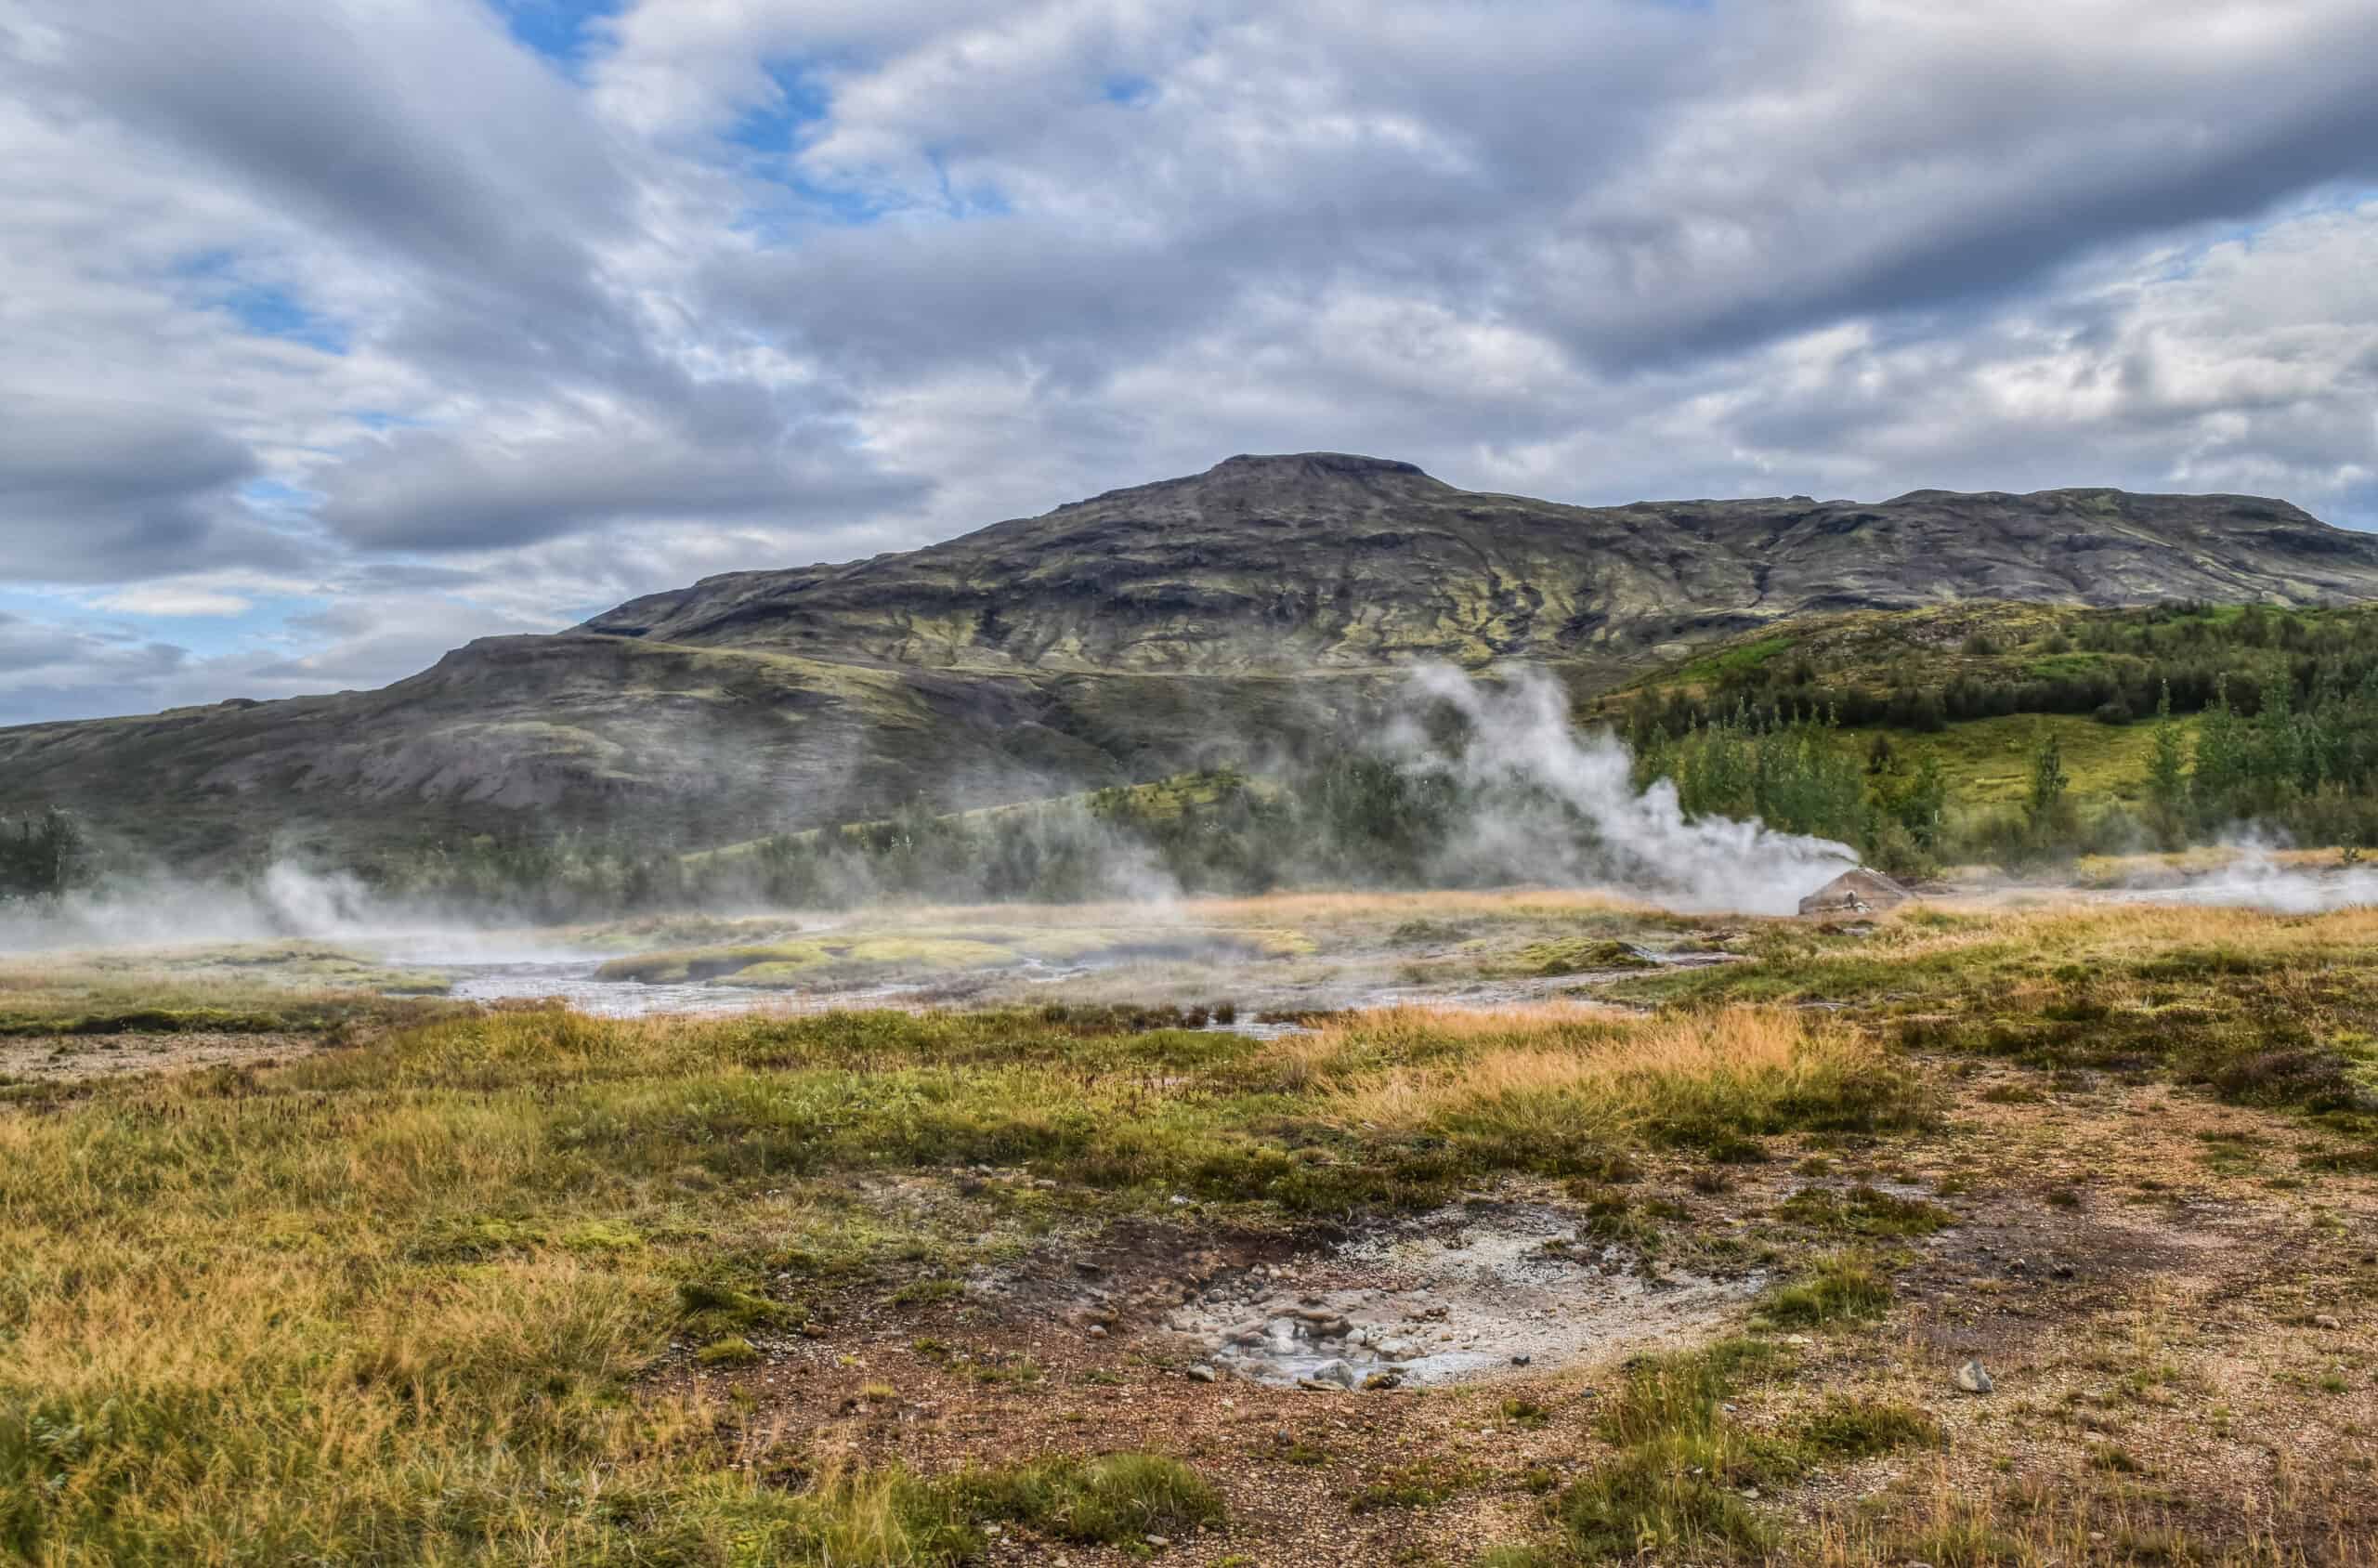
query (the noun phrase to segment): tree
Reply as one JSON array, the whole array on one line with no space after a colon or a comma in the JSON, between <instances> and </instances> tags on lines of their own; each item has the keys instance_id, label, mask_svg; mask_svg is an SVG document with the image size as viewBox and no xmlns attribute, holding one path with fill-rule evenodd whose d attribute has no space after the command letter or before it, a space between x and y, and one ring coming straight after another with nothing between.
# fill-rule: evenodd
<instances>
[{"instance_id":1,"label":"tree","mask_svg":"<svg viewBox=\"0 0 2378 1568\"><path fill-rule=\"evenodd\" d=\"M2221 821L2235 814L2235 800L2244 780L2245 757L2241 725L2228 699L2228 680L2226 674L2216 680L2212 701L2205 707L2198 727L2191 777L2193 803L2200 821Z\"/></svg>"},{"instance_id":2,"label":"tree","mask_svg":"<svg viewBox=\"0 0 2378 1568\"><path fill-rule=\"evenodd\" d=\"M2168 680L2162 686L2153 738L2154 746L2146 790L2155 818L2156 830L2167 848L2176 848L2184 840L2189 780L2179 729L2171 713L2171 696Z\"/></svg>"},{"instance_id":3,"label":"tree","mask_svg":"<svg viewBox=\"0 0 2378 1568\"><path fill-rule=\"evenodd\" d=\"M2035 839L2044 839L2052 829L2060 825L2071 778L2062 766L2059 742L2054 728L2044 725L2033 754L2031 783L2025 807L2026 820Z\"/></svg>"},{"instance_id":4,"label":"tree","mask_svg":"<svg viewBox=\"0 0 2378 1568\"><path fill-rule=\"evenodd\" d=\"M82 882L85 869L85 843L80 825L64 811L52 805L37 817L28 817L12 825L0 820L0 899L58 896Z\"/></svg>"}]
</instances>

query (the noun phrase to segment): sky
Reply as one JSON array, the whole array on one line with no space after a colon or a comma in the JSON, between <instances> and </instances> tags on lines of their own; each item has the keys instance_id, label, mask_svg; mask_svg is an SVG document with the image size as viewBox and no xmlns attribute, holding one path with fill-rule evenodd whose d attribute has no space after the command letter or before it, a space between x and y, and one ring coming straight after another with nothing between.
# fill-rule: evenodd
<instances>
[{"instance_id":1,"label":"sky","mask_svg":"<svg viewBox=\"0 0 2378 1568\"><path fill-rule=\"evenodd\" d=\"M1347 451L1412 460L1450 483L1576 502L2087 485L2280 495L2339 525L2378 529L2378 7L2363 0L0 0L0 725L385 685L474 636L559 629L632 595L725 572L898 550L1248 451Z\"/></svg>"}]
</instances>

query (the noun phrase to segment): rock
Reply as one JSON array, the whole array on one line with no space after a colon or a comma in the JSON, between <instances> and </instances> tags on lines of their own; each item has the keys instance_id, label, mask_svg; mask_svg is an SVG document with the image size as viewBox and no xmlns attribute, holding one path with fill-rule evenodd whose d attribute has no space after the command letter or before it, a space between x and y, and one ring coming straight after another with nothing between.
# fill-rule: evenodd
<instances>
[{"instance_id":1,"label":"rock","mask_svg":"<svg viewBox=\"0 0 2378 1568\"><path fill-rule=\"evenodd\" d=\"M2327 1330L2340 1329L2342 1326L2340 1320L2332 1314L2321 1313L2313 1316L2312 1323L2315 1327Z\"/></svg>"},{"instance_id":2,"label":"rock","mask_svg":"<svg viewBox=\"0 0 2378 1568\"><path fill-rule=\"evenodd\" d=\"M1915 895L1888 877L1862 867L1844 872L1800 900L1797 907L1799 915L1820 917L1866 913L1892 908L1912 899Z\"/></svg>"},{"instance_id":3,"label":"rock","mask_svg":"<svg viewBox=\"0 0 2378 1568\"><path fill-rule=\"evenodd\" d=\"M1091 1324L1087 1330L1088 1337L1094 1339L1102 1339L1107 1337L1107 1329L1104 1325Z\"/></svg>"},{"instance_id":4,"label":"rock","mask_svg":"<svg viewBox=\"0 0 2378 1568\"><path fill-rule=\"evenodd\" d=\"M1161 1548L1168 1547L1171 1544L1169 1537L1159 1535L1151 1534L1143 1537L1144 1543L1151 1548Z\"/></svg>"},{"instance_id":5,"label":"rock","mask_svg":"<svg viewBox=\"0 0 2378 1568\"><path fill-rule=\"evenodd\" d=\"M1185 1376L1192 1381L1209 1384L1217 1381L1218 1374L1215 1368L1210 1365L1203 1364L1196 1364L1186 1369Z\"/></svg>"},{"instance_id":6,"label":"rock","mask_svg":"<svg viewBox=\"0 0 2378 1568\"><path fill-rule=\"evenodd\" d=\"M1350 1390L1358 1387L1362 1379L1354 1368L1342 1359L1335 1359L1317 1365L1311 1374L1311 1379Z\"/></svg>"},{"instance_id":7,"label":"rock","mask_svg":"<svg viewBox=\"0 0 2378 1568\"><path fill-rule=\"evenodd\" d=\"M1968 1358L1954 1373L1954 1385L1963 1392L1978 1395L1990 1394L1994 1389L1993 1379L1977 1358Z\"/></svg>"}]
</instances>

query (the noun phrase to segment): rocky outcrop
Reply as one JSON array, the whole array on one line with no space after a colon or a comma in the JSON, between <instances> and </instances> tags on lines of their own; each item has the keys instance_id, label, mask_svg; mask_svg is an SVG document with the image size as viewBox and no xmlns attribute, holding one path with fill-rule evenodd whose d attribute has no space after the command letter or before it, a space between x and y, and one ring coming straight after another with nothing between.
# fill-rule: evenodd
<instances>
[{"instance_id":1,"label":"rocky outcrop","mask_svg":"<svg viewBox=\"0 0 2378 1568\"><path fill-rule=\"evenodd\" d=\"M1804 917L1831 917L1871 914L1893 908L1915 897L1910 890L1888 877L1865 868L1856 868L1838 876L1798 901L1797 912Z\"/></svg>"}]
</instances>

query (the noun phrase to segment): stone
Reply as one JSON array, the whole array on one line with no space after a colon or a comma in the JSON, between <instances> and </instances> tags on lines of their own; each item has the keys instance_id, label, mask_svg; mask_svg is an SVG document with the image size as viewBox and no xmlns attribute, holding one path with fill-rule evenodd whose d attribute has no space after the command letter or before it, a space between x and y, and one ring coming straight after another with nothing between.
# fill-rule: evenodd
<instances>
[{"instance_id":1,"label":"stone","mask_svg":"<svg viewBox=\"0 0 2378 1568\"><path fill-rule=\"evenodd\" d=\"M2341 1322L2336 1316L2327 1313L2315 1314L2312 1320L2313 1326L2318 1328L2328 1330L2341 1329Z\"/></svg>"},{"instance_id":2,"label":"stone","mask_svg":"<svg viewBox=\"0 0 2378 1568\"><path fill-rule=\"evenodd\" d=\"M1963 1392L1978 1395L1990 1394L1994 1389L1993 1379L1977 1358L1968 1358L1954 1373L1954 1385Z\"/></svg>"},{"instance_id":3,"label":"stone","mask_svg":"<svg viewBox=\"0 0 2378 1568\"><path fill-rule=\"evenodd\" d=\"M1844 872L1798 901L1797 911L1803 917L1822 917L1868 913L1896 908L1915 896L1910 890L1883 874L1862 867Z\"/></svg>"},{"instance_id":4,"label":"stone","mask_svg":"<svg viewBox=\"0 0 2378 1568\"><path fill-rule=\"evenodd\" d=\"M1342 1359L1333 1359L1315 1367L1310 1375L1313 1380L1350 1390L1358 1387L1362 1379L1354 1368Z\"/></svg>"},{"instance_id":5,"label":"stone","mask_svg":"<svg viewBox=\"0 0 2378 1568\"><path fill-rule=\"evenodd\" d=\"M1104 1325L1091 1324L1087 1330L1088 1337L1094 1339L1102 1339L1107 1337L1107 1329Z\"/></svg>"},{"instance_id":6,"label":"stone","mask_svg":"<svg viewBox=\"0 0 2378 1568\"><path fill-rule=\"evenodd\" d=\"M1217 1381L1218 1374L1215 1368L1210 1365L1203 1364L1196 1364L1187 1367L1185 1375L1192 1381L1209 1384Z\"/></svg>"}]
</instances>

